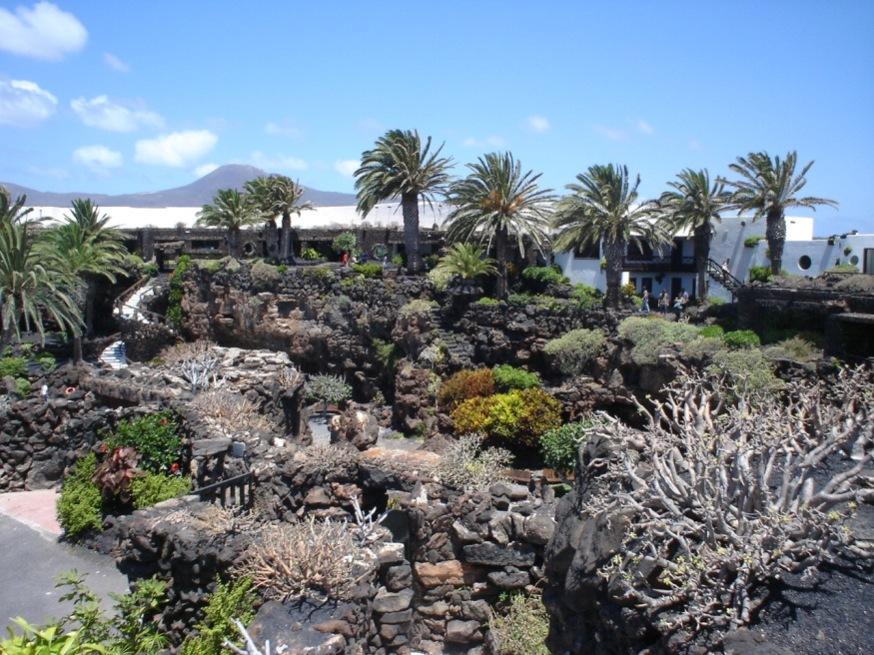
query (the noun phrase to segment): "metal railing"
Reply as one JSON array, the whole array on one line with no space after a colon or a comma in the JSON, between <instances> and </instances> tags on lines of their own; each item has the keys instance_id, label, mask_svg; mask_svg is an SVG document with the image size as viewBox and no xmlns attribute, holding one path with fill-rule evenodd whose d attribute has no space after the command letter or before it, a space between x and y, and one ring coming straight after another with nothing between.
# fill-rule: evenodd
<instances>
[{"instance_id":1,"label":"metal railing","mask_svg":"<svg viewBox=\"0 0 874 655\"><path fill-rule=\"evenodd\" d=\"M736 277L726 268L712 259L708 259L707 271L709 275L734 295L734 292L744 284L741 280Z\"/></svg>"},{"instance_id":2,"label":"metal railing","mask_svg":"<svg viewBox=\"0 0 874 655\"><path fill-rule=\"evenodd\" d=\"M241 507L246 508L251 507L254 497L254 476L251 470L247 472L224 480L219 481L192 491L192 495L197 495L201 501L219 504L223 507Z\"/></svg>"}]
</instances>

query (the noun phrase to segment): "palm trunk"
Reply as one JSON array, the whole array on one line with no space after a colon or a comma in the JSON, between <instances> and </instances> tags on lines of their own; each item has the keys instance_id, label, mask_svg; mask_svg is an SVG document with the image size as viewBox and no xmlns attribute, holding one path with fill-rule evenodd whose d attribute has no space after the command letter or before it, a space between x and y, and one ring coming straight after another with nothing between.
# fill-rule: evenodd
<instances>
[{"instance_id":1,"label":"palm trunk","mask_svg":"<svg viewBox=\"0 0 874 655\"><path fill-rule=\"evenodd\" d=\"M605 242L604 246L606 262L606 277L607 287L606 300L608 308L619 309L620 290L621 279L625 253L627 246L626 242L621 241Z\"/></svg>"},{"instance_id":2,"label":"palm trunk","mask_svg":"<svg viewBox=\"0 0 874 655\"><path fill-rule=\"evenodd\" d=\"M499 298L503 298L507 296L508 290L507 256L507 251L508 235L506 227L502 227L495 233L495 246L496 260L498 272L496 294Z\"/></svg>"},{"instance_id":3,"label":"palm trunk","mask_svg":"<svg viewBox=\"0 0 874 655\"><path fill-rule=\"evenodd\" d=\"M703 224L696 227L693 234L694 244L694 253L697 276L697 288L698 298L702 301L706 299L708 291L707 284L707 264L709 257L710 243L712 234L710 222L708 221Z\"/></svg>"},{"instance_id":4,"label":"palm trunk","mask_svg":"<svg viewBox=\"0 0 874 655\"><path fill-rule=\"evenodd\" d=\"M407 269L409 273L418 273L421 269L421 260L419 250L419 218L418 195L414 193L407 193L402 195L402 209L404 224L404 239L407 263Z\"/></svg>"},{"instance_id":5,"label":"palm trunk","mask_svg":"<svg viewBox=\"0 0 874 655\"><path fill-rule=\"evenodd\" d=\"M281 228L280 255L281 262L286 263L288 262L290 254L291 238L291 221L289 212L286 211L282 213Z\"/></svg>"},{"instance_id":6,"label":"palm trunk","mask_svg":"<svg viewBox=\"0 0 874 655\"><path fill-rule=\"evenodd\" d=\"M92 337L94 333L94 321L95 307L97 288L97 281L92 277L88 275L86 280L85 303L85 336Z\"/></svg>"},{"instance_id":7,"label":"palm trunk","mask_svg":"<svg viewBox=\"0 0 874 655\"><path fill-rule=\"evenodd\" d=\"M779 275L782 268L782 257L786 234L786 227L784 215L782 209L775 209L768 212L766 219L766 237L768 244L770 254L771 270L772 274Z\"/></svg>"},{"instance_id":8,"label":"palm trunk","mask_svg":"<svg viewBox=\"0 0 874 655\"><path fill-rule=\"evenodd\" d=\"M73 358L75 363L79 363L83 361L83 346L82 337L79 335L75 335L73 338Z\"/></svg>"},{"instance_id":9,"label":"palm trunk","mask_svg":"<svg viewBox=\"0 0 874 655\"><path fill-rule=\"evenodd\" d=\"M227 236L228 246L229 253L231 257L238 258L240 257L239 246L239 228L229 228Z\"/></svg>"}]
</instances>

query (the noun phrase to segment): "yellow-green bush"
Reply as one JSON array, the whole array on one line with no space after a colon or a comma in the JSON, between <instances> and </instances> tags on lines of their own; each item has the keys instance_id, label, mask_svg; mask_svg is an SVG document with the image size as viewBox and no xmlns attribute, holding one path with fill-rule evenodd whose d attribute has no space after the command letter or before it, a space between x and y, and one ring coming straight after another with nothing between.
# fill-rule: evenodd
<instances>
[{"instance_id":1,"label":"yellow-green bush","mask_svg":"<svg viewBox=\"0 0 874 655\"><path fill-rule=\"evenodd\" d=\"M452 412L451 416L456 434L481 433L489 437L523 445L536 445L540 436L547 431L561 425L561 404L539 387L482 397L471 398L463 402Z\"/></svg>"},{"instance_id":2,"label":"yellow-green bush","mask_svg":"<svg viewBox=\"0 0 874 655\"><path fill-rule=\"evenodd\" d=\"M227 651L223 647L224 640L236 641L238 637L237 630L232 622L235 618L247 626L255 614L253 607L258 597L252 589L252 583L249 578L244 577L230 582L220 582L210 596L201 620L195 627L196 634L187 636L179 651L180 655L221 655Z\"/></svg>"},{"instance_id":3,"label":"yellow-green bush","mask_svg":"<svg viewBox=\"0 0 874 655\"><path fill-rule=\"evenodd\" d=\"M158 473L147 473L131 481L131 491L133 503L136 509L142 509L185 494L191 489L191 480L187 477Z\"/></svg>"},{"instance_id":4,"label":"yellow-green bush","mask_svg":"<svg viewBox=\"0 0 874 655\"><path fill-rule=\"evenodd\" d=\"M549 615L540 596L515 593L501 595L501 605L490 621L490 628L495 644L495 652L499 655L550 655L545 643L549 633Z\"/></svg>"}]
</instances>

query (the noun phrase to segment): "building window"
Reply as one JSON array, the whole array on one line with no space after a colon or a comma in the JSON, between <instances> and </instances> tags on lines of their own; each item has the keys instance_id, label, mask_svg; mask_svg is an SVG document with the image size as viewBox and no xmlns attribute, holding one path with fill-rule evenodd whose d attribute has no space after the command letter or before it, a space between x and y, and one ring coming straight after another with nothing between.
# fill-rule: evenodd
<instances>
[{"instance_id":1,"label":"building window","mask_svg":"<svg viewBox=\"0 0 874 655\"><path fill-rule=\"evenodd\" d=\"M850 259L850 263L856 267L859 263L859 258L857 255L853 255Z\"/></svg>"},{"instance_id":2,"label":"building window","mask_svg":"<svg viewBox=\"0 0 874 655\"><path fill-rule=\"evenodd\" d=\"M812 264L811 258L807 255L802 255L798 261L798 265L800 269L805 271L809 270Z\"/></svg>"},{"instance_id":3,"label":"building window","mask_svg":"<svg viewBox=\"0 0 874 655\"><path fill-rule=\"evenodd\" d=\"M579 245L574 248L574 257L578 259L600 259L600 252L599 243L590 243L583 245Z\"/></svg>"}]
</instances>

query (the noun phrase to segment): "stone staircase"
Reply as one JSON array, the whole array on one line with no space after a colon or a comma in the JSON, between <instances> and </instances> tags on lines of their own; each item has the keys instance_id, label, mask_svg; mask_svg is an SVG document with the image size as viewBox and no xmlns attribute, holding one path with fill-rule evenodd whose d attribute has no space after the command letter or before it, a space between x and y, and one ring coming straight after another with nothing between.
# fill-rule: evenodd
<instances>
[{"instance_id":1,"label":"stone staircase","mask_svg":"<svg viewBox=\"0 0 874 655\"><path fill-rule=\"evenodd\" d=\"M115 370L122 369L127 367L127 360L125 354L125 345L123 341L117 340L105 349L99 357L99 361L104 364Z\"/></svg>"}]
</instances>

